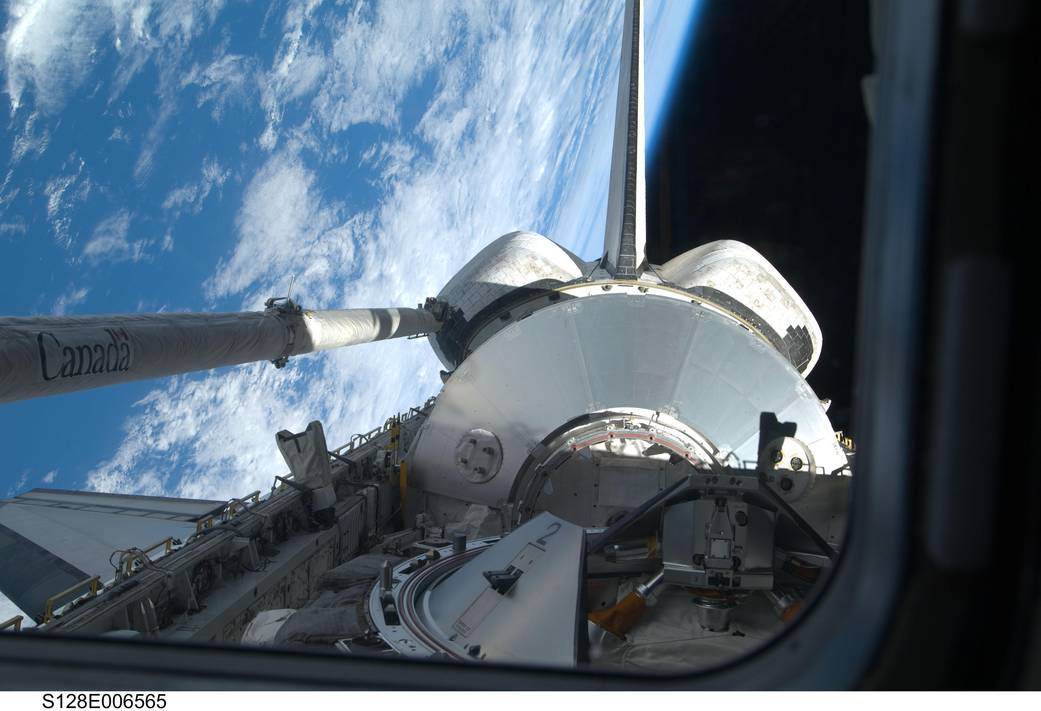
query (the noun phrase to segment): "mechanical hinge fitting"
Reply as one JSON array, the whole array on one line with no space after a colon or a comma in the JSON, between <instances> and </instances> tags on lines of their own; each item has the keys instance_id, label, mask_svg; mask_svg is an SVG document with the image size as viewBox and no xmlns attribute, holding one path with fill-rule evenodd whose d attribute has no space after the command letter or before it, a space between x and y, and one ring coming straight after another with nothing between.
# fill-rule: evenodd
<instances>
[{"instance_id":1,"label":"mechanical hinge fitting","mask_svg":"<svg viewBox=\"0 0 1041 711\"><path fill-rule=\"evenodd\" d=\"M285 297L270 297L265 302L265 313L279 317L298 317L302 315L303 308L289 297ZM270 362L279 369L284 367L287 363L295 345L296 333L295 318L286 318L286 324L288 335L286 345L281 355Z\"/></svg>"},{"instance_id":2,"label":"mechanical hinge fitting","mask_svg":"<svg viewBox=\"0 0 1041 711\"><path fill-rule=\"evenodd\" d=\"M505 570L493 571L484 571L483 576L488 580L490 587L500 594L505 595L510 591L522 575L523 571L512 565Z\"/></svg>"}]
</instances>

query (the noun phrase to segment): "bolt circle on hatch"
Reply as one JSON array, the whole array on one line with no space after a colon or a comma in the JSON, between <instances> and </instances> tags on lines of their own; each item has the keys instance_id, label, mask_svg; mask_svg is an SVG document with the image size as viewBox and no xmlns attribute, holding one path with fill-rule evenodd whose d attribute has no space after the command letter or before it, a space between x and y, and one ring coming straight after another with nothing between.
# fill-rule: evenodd
<instances>
[{"instance_id":1,"label":"bolt circle on hatch","mask_svg":"<svg viewBox=\"0 0 1041 711\"><path fill-rule=\"evenodd\" d=\"M495 477L501 468L503 455L501 442L495 434L485 429L475 428L464 434L457 445L455 455L455 462L458 470L465 480L475 484L485 483Z\"/></svg>"},{"instance_id":2,"label":"bolt circle on hatch","mask_svg":"<svg viewBox=\"0 0 1041 711\"><path fill-rule=\"evenodd\" d=\"M787 500L795 500L801 497L813 484L817 472L811 450L808 445L795 437L784 437L773 441L768 445L767 453L772 462L772 472L775 476L769 478L770 486Z\"/></svg>"}]
</instances>

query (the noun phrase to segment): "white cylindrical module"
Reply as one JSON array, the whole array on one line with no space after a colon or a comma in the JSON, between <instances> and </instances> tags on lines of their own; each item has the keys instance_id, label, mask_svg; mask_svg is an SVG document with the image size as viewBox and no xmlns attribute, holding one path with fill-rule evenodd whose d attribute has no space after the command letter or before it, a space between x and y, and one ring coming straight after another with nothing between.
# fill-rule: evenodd
<instances>
[{"instance_id":1,"label":"white cylindrical module","mask_svg":"<svg viewBox=\"0 0 1041 711\"><path fill-rule=\"evenodd\" d=\"M615 289L580 298L558 301L506 326L476 348L448 379L422 429L409 448L409 485L413 504L447 518L464 505L477 504L500 510L505 504L535 504L579 525L604 526L609 516L658 491L661 471L678 449L667 449L669 440L683 432L691 436L690 458L740 468L757 461L762 412L774 413L780 421L796 423L799 448L781 448L789 467L797 455L802 461L797 474L808 474L809 467L829 475L848 463L817 396L786 357L723 310L688 298L673 298L671 290L650 288L646 292ZM649 444L628 448L620 443L590 456L570 456L566 463L546 460L559 444L566 453L590 448L576 434L558 444L554 438L613 414L625 413L626 424L645 423L665 463L657 462ZM482 451L484 439L492 442L495 476L474 476L472 451ZM805 486L796 481L786 500L797 499ZM525 472L539 472L539 486L529 486Z\"/></svg>"},{"instance_id":2,"label":"white cylindrical module","mask_svg":"<svg viewBox=\"0 0 1041 711\"><path fill-rule=\"evenodd\" d=\"M389 308L312 311L270 309L264 312L151 314L68 317L0 318L0 403L262 360L282 361L290 356L380 340L437 332L440 323L428 310Z\"/></svg>"}]
</instances>

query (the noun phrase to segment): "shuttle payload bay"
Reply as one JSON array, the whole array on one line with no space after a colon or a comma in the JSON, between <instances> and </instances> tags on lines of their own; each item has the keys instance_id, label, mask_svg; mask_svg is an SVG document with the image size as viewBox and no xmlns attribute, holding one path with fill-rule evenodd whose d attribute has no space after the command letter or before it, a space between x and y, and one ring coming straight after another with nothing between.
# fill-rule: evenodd
<instances>
[{"instance_id":1,"label":"shuttle payload bay","mask_svg":"<svg viewBox=\"0 0 1041 711\"><path fill-rule=\"evenodd\" d=\"M711 666L753 648L783 629L826 576L843 543L853 444L834 430L821 401L806 382L824 347L820 327L802 299L760 253L735 240L713 241L656 266L645 259L642 3L627 2L606 232L602 258L587 263L543 235L516 231L491 242L420 308L309 312L287 299L271 299L265 312L0 319L0 400L12 400L257 360L283 365L297 354L394 337L425 335L444 366L444 388L427 402L332 450L321 423L275 436L289 471L265 489L223 503L38 489L0 503L0 590L34 618L39 633L66 632L173 640L240 641L245 644L319 646L345 653L670 671Z\"/></svg>"}]
</instances>

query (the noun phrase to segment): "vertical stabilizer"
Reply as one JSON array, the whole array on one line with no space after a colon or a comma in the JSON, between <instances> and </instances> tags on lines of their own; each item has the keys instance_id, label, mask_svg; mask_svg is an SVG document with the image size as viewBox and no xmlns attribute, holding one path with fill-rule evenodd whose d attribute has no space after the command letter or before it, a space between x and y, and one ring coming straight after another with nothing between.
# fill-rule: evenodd
<instances>
[{"instance_id":1,"label":"vertical stabilizer","mask_svg":"<svg viewBox=\"0 0 1041 711\"><path fill-rule=\"evenodd\" d=\"M604 249L604 265L615 277L636 279L644 267L646 238L645 183L645 146L643 79L643 37L642 0L627 0L625 13L609 194Z\"/></svg>"}]
</instances>

